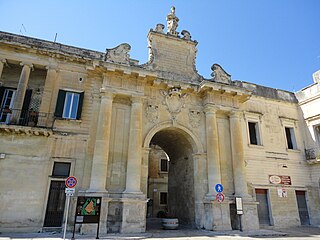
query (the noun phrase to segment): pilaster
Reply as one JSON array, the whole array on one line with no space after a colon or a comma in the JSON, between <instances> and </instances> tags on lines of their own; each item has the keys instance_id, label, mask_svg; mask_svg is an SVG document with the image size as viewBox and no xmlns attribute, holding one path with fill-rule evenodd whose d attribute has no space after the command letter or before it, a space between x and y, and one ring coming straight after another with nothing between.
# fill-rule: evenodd
<instances>
[{"instance_id":1,"label":"pilaster","mask_svg":"<svg viewBox=\"0 0 320 240\"><path fill-rule=\"evenodd\" d=\"M218 132L216 116L217 107L211 104L207 104L205 107L206 123L206 131L207 153L207 158L208 180L208 196L214 196L215 192L214 188L216 184L221 183L220 162Z\"/></svg>"},{"instance_id":2,"label":"pilaster","mask_svg":"<svg viewBox=\"0 0 320 240\"><path fill-rule=\"evenodd\" d=\"M109 149L110 136L111 122L112 112L113 94L108 92L101 92L101 101L99 114L98 119L95 144L93 158L91 174L90 187L86 192L107 192L106 189L107 169L108 165Z\"/></svg>"},{"instance_id":3,"label":"pilaster","mask_svg":"<svg viewBox=\"0 0 320 240\"><path fill-rule=\"evenodd\" d=\"M131 100L132 100L129 135L128 158L127 166L126 183L126 187L125 194L142 194L140 187L141 177L141 171L142 149L142 98L140 97L133 96Z\"/></svg>"},{"instance_id":4,"label":"pilaster","mask_svg":"<svg viewBox=\"0 0 320 240\"><path fill-rule=\"evenodd\" d=\"M6 63L6 59L0 59L0 80L2 75L2 74L4 67L4 66Z\"/></svg>"},{"instance_id":5,"label":"pilaster","mask_svg":"<svg viewBox=\"0 0 320 240\"><path fill-rule=\"evenodd\" d=\"M232 158L233 170L234 180L235 196L244 197L249 197L248 192L246 176L245 164L244 157L243 140L242 135L242 130L241 126L240 117L242 113L238 111L231 111L230 114L230 130L231 138Z\"/></svg>"},{"instance_id":6,"label":"pilaster","mask_svg":"<svg viewBox=\"0 0 320 240\"><path fill-rule=\"evenodd\" d=\"M56 66L47 66L46 69L47 69L47 73L45 81L44 90L42 95L42 99L39 111L41 113L40 117L45 119L43 119L38 122L43 123L47 126L50 126L52 123L52 119L53 119L51 115L53 113L49 110L52 108L51 105L53 103L52 99L56 91L54 91L55 89L57 77L57 70Z\"/></svg>"}]
</instances>

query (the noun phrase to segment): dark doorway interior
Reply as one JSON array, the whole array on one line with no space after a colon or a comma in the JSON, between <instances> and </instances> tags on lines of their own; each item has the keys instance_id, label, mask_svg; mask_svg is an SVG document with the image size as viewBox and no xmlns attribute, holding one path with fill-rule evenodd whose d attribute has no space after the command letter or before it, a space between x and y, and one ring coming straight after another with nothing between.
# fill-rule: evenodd
<instances>
[{"instance_id":1,"label":"dark doorway interior","mask_svg":"<svg viewBox=\"0 0 320 240\"><path fill-rule=\"evenodd\" d=\"M45 218L44 225L44 227L61 227L62 225L65 203L66 196L65 195L65 182L63 181L51 181L48 200Z\"/></svg>"},{"instance_id":2,"label":"dark doorway interior","mask_svg":"<svg viewBox=\"0 0 320 240\"><path fill-rule=\"evenodd\" d=\"M305 191L296 191L296 196L298 207L299 214L301 225L310 225L309 215L308 212L306 200Z\"/></svg>"}]
</instances>

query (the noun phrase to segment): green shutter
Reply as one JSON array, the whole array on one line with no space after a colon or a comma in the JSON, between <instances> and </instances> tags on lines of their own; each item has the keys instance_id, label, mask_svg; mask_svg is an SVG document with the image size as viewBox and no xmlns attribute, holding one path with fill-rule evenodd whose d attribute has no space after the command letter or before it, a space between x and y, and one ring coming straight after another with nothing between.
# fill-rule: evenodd
<instances>
[{"instance_id":1,"label":"green shutter","mask_svg":"<svg viewBox=\"0 0 320 240\"><path fill-rule=\"evenodd\" d=\"M62 90L59 90L56 106L54 115L55 117L62 118L63 111L64 107L65 98L66 94L66 91Z\"/></svg>"},{"instance_id":2,"label":"green shutter","mask_svg":"<svg viewBox=\"0 0 320 240\"><path fill-rule=\"evenodd\" d=\"M78 108L77 111L77 115L76 119L80 119L81 118L82 108L84 96L84 92L81 92L79 98Z\"/></svg>"}]
</instances>

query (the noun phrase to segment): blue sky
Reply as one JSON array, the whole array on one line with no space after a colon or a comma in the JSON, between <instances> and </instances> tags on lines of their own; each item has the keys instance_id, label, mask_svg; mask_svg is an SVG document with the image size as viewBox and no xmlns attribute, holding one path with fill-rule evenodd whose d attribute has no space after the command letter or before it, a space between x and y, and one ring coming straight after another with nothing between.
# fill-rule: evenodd
<instances>
[{"instance_id":1,"label":"blue sky","mask_svg":"<svg viewBox=\"0 0 320 240\"><path fill-rule=\"evenodd\" d=\"M198 53L196 61L198 72L206 78L210 78L212 64L218 63L231 75L233 80L239 80L291 91L296 91L313 83L312 73L320 69L320 0L193 0L178 0L174 1L160 0L95 1L69 0L42 1L30 0L0 0L1 17L0 26L0 31L4 31L38 38L53 41L57 32L57 42L65 44L104 52L106 48L112 48L124 42L131 44L131 57L138 60L142 63L146 62L148 57L147 40L148 31L158 23L166 24L166 16L170 11L172 5L176 6L176 15L180 18L178 31L187 30L191 33L193 39L198 41Z\"/></svg>"}]
</instances>

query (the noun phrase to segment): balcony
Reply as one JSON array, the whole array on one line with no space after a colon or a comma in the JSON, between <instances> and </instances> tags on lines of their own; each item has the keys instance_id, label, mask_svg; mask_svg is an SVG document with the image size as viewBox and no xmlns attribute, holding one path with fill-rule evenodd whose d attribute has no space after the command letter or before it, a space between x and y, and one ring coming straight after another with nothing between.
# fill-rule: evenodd
<instances>
[{"instance_id":1,"label":"balcony","mask_svg":"<svg viewBox=\"0 0 320 240\"><path fill-rule=\"evenodd\" d=\"M52 132L53 118L53 114L39 112L31 110L19 110L13 109L5 108L0 110L0 130L3 130L7 132L22 133L32 134L39 135L41 134L46 136Z\"/></svg>"},{"instance_id":2,"label":"balcony","mask_svg":"<svg viewBox=\"0 0 320 240\"><path fill-rule=\"evenodd\" d=\"M306 159L309 163L315 163L320 162L320 149L318 148L311 148L309 149L305 149L305 153Z\"/></svg>"}]
</instances>

